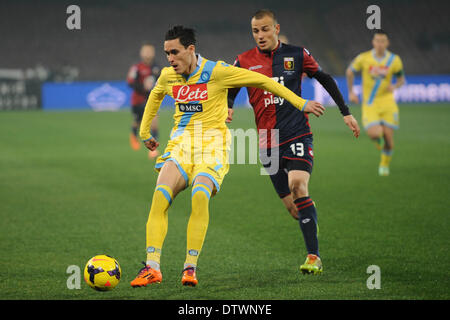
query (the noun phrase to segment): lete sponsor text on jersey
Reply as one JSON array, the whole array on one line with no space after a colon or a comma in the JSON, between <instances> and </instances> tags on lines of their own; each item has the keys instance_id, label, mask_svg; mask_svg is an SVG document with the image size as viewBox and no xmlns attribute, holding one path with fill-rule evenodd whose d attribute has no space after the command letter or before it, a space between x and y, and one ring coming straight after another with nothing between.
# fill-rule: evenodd
<instances>
[{"instance_id":1,"label":"lete sponsor text on jersey","mask_svg":"<svg viewBox=\"0 0 450 320\"><path fill-rule=\"evenodd\" d=\"M208 99L207 83L203 83L201 84L197 84L177 86L173 86L173 96L176 102L204 101Z\"/></svg>"}]
</instances>

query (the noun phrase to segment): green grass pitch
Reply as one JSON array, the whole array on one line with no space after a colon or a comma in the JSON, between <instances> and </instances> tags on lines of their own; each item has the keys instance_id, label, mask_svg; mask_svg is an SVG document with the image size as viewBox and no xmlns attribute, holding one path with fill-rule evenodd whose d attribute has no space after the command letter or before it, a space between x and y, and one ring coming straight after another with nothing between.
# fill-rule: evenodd
<instances>
[{"instance_id":1,"label":"green grass pitch","mask_svg":"<svg viewBox=\"0 0 450 320\"><path fill-rule=\"evenodd\" d=\"M450 299L449 257L450 105L401 105L401 128L396 134L396 147L389 177L378 177L379 153L363 132L359 139L354 139L335 108L330 108L322 118L311 117L315 147L315 165L310 184L310 193L318 208L320 249L325 271L321 276L302 276L298 268L305 258L305 248L298 224L286 211L275 193L268 177L259 175L260 165L232 165L219 194L210 203L210 222L198 269L199 285L195 288L181 286L181 270L185 258L186 228L190 210L190 192L181 193L169 210L169 228L162 255L163 283L133 290L129 285L145 258L145 226L156 179L152 161L148 160L145 150L132 151L127 143L132 114L128 112L1 112L0 117L0 299ZM96 254L108 254L118 259L122 268L122 280L112 292L95 292L81 280L81 289L68 290L66 282L68 265L78 265L82 271L87 260ZM237 109L231 128L254 128L253 112L247 109ZM369 290L366 285L369 265L378 265L381 271L381 289ZM164 148L172 123L172 112L162 110L161 115L161 141ZM355 107L351 109L360 122L360 109Z\"/></svg>"}]
</instances>

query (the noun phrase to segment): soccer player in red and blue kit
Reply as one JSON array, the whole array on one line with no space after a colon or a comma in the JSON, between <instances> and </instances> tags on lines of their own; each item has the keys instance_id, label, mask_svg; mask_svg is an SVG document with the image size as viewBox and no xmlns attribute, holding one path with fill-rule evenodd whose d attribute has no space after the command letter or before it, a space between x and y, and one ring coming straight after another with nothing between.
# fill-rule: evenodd
<instances>
[{"instance_id":1,"label":"soccer player in red and blue kit","mask_svg":"<svg viewBox=\"0 0 450 320\"><path fill-rule=\"evenodd\" d=\"M317 236L317 215L315 205L308 193L308 185L313 166L313 138L308 119L308 114L295 108L288 102L260 89L247 87L250 104L254 109L256 123L260 137L260 158L263 165L268 171L275 189L284 204L292 216L299 221L308 254L305 263L299 267L302 273L313 274L320 274L323 268L319 253L319 248ZM303 73L318 80L334 100L338 106L345 123L352 131L355 137L359 136L360 130L357 122L348 109L338 88L332 77L323 71L307 49L300 47L281 43L278 39L280 28L272 11L264 9L256 12L251 21L253 37L258 46L239 55L234 65L264 74L279 82L297 94L301 94L301 82ZM270 164L263 160L270 157L277 153L279 166L275 172L269 172ZM232 108L234 99L239 89L229 89L229 115L227 121L231 121L233 113ZM276 134L279 139L273 139Z\"/></svg>"},{"instance_id":2,"label":"soccer player in red and blue kit","mask_svg":"<svg viewBox=\"0 0 450 320\"><path fill-rule=\"evenodd\" d=\"M141 61L131 66L127 76L127 83L133 90L131 97L131 109L133 116L133 121L130 136L130 144L133 150L139 150L141 145L138 135L138 130L140 126L148 97L160 73L160 68L155 64L153 62L155 55L155 49L153 45L147 42L144 42L141 47L140 52ZM152 123L151 129L153 137L158 137L158 123L156 117ZM149 151L149 158L155 158L159 153L156 151Z\"/></svg>"}]
</instances>

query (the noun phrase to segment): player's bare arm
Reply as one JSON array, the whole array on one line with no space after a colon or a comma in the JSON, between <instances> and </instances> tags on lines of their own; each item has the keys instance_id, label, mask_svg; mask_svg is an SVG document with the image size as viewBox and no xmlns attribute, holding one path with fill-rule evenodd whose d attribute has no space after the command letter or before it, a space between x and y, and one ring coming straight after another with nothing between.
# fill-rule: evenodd
<instances>
[{"instance_id":1,"label":"player's bare arm","mask_svg":"<svg viewBox=\"0 0 450 320\"><path fill-rule=\"evenodd\" d=\"M359 103L359 97L354 93L353 88L354 78L354 74L353 70L349 67L346 71L346 75L348 91L348 95L349 101L354 103L357 104Z\"/></svg>"},{"instance_id":2,"label":"player's bare arm","mask_svg":"<svg viewBox=\"0 0 450 320\"><path fill-rule=\"evenodd\" d=\"M358 138L360 134L360 128L356 119L351 114L343 117L345 123L352 131L355 138Z\"/></svg>"},{"instance_id":3,"label":"player's bare arm","mask_svg":"<svg viewBox=\"0 0 450 320\"><path fill-rule=\"evenodd\" d=\"M303 111L306 113L310 113L314 114L317 117L319 117L324 114L325 110L325 109L319 102L315 101L308 101L305 106Z\"/></svg>"},{"instance_id":4,"label":"player's bare arm","mask_svg":"<svg viewBox=\"0 0 450 320\"><path fill-rule=\"evenodd\" d=\"M332 76L327 73L323 72L322 70L318 70L313 76L326 90L333 99L339 108L340 111L343 116L344 121L347 126L352 130L353 134L356 138L359 136L360 130L359 126L356 119L352 116L348 107L345 102L341 93L335 81Z\"/></svg>"},{"instance_id":5,"label":"player's bare arm","mask_svg":"<svg viewBox=\"0 0 450 320\"><path fill-rule=\"evenodd\" d=\"M388 88L389 91L392 92L393 92L397 89L404 85L405 81L405 77L403 76L399 76L401 77L398 77L395 84L391 84Z\"/></svg>"},{"instance_id":6,"label":"player's bare arm","mask_svg":"<svg viewBox=\"0 0 450 320\"><path fill-rule=\"evenodd\" d=\"M325 109L319 102L306 100L292 92L291 90L268 77L262 74L242 68L227 65L223 65L216 69L216 76L221 79L224 85L228 88L249 87L253 87L265 90L272 93L277 96L284 98L301 111L308 113L313 113L315 116L319 117L324 114Z\"/></svg>"},{"instance_id":7,"label":"player's bare arm","mask_svg":"<svg viewBox=\"0 0 450 320\"><path fill-rule=\"evenodd\" d=\"M228 108L228 115L226 121L226 123L231 123L233 119L233 115L234 111L233 108Z\"/></svg>"}]
</instances>

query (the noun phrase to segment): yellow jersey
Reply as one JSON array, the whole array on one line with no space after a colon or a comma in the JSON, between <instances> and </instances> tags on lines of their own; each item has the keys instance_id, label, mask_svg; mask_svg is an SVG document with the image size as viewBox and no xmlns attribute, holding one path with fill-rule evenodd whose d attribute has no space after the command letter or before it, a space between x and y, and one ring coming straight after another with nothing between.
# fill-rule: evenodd
<instances>
[{"instance_id":1,"label":"yellow jersey","mask_svg":"<svg viewBox=\"0 0 450 320\"><path fill-rule=\"evenodd\" d=\"M147 101L140 129L140 136L143 141L150 139L150 125L158 110L165 95L171 96L175 101L174 126L172 130L170 140L182 135L186 130L193 134L198 128L198 123L201 123L201 134L209 129L227 129L225 122L228 114L228 89L235 87L255 87L263 89L287 100L294 106L303 111L308 100L303 99L276 81L259 73L242 68L232 66L222 61L210 61L197 54L197 65L195 70L188 76L177 74L172 67L163 68L155 86L152 90Z\"/></svg>"},{"instance_id":2,"label":"yellow jersey","mask_svg":"<svg viewBox=\"0 0 450 320\"><path fill-rule=\"evenodd\" d=\"M396 105L393 92L389 91L388 88L392 81L393 76L399 77L403 75L403 65L399 56L387 50L385 51L385 55L381 59L377 58L373 49L359 54L351 63L350 68L355 72L361 72L362 80L362 102L363 106L382 105Z\"/></svg>"}]
</instances>

